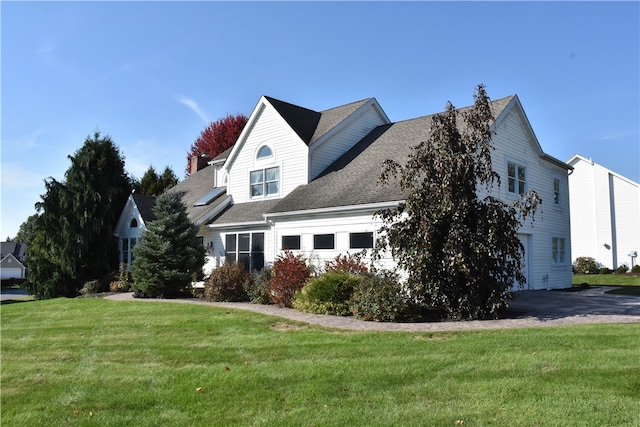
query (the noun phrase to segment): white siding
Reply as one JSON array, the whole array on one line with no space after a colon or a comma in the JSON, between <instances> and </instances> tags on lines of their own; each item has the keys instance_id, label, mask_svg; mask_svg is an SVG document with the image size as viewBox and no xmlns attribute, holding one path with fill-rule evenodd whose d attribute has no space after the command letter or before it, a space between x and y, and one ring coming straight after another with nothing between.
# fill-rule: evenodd
<instances>
[{"instance_id":1,"label":"white siding","mask_svg":"<svg viewBox=\"0 0 640 427\"><path fill-rule=\"evenodd\" d=\"M582 256L592 257L605 267L614 269L623 264L631 265L630 251L640 252L640 185L580 156L576 156L572 161L574 171L570 178L572 238L572 244L574 248L573 259Z\"/></svg>"},{"instance_id":2,"label":"white siding","mask_svg":"<svg viewBox=\"0 0 640 427\"><path fill-rule=\"evenodd\" d=\"M373 232L374 244L377 237L376 233L381 224L373 220L373 210L372 212L348 215L340 214L317 216L310 218L294 220L277 220L274 225L274 233L267 259L271 260L283 253L281 246L282 236L300 235L301 250L291 251L297 254L302 254L312 262L317 268L323 268L326 262L334 259L339 255L362 253L362 249L350 249L349 233ZM314 250L314 238L315 234L335 234L335 246L333 250L327 249ZM394 265L392 259L388 257L375 266L379 268L390 268ZM370 261L371 250L367 250L367 256L364 260L368 266Z\"/></svg>"},{"instance_id":3,"label":"white siding","mask_svg":"<svg viewBox=\"0 0 640 427\"><path fill-rule=\"evenodd\" d=\"M493 141L496 148L492 157L493 167L500 175L501 181L499 196L502 200L515 201L519 197L508 194L507 162L511 161L526 167L526 190L535 190L542 200L533 223L529 220L524 224L519 232L528 236L528 285L525 289L549 289L571 287L571 237L569 207L569 196L567 170L540 158L535 141L525 125L524 119L516 108L510 110L497 127ZM552 258L552 241L553 237L565 239L564 264L554 264ZM558 207L554 203L554 178L560 179L560 195Z\"/></svg>"},{"instance_id":4,"label":"white siding","mask_svg":"<svg viewBox=\"0 0 640 427\"><path fill-rule=\"evenodd\" d=\"M326 139L319 140L310 147L310 181L316 177L330 165L376 127L387 122L370 103L363 111L357 111L355 116L346 119L344 125L339 125L337 130Z\"/></svg>"},{"instance_id":5,"label":"white siding","mask_svg":"<svg viewBox=\"0 0 640 427\"><path fill-rule=\"evenodd\" d=\"M232 195L234 204L250 202L249 175L251 171L263 167L280 166L280 193L275 197L280 198L285 196L298 186L307 184L308 168L307 156L308 148L272 107L267 105L257 112L255 125L244 141L238 154L226 168L230 169L228 177L227 194ZM256 161L257 150L266 143L273 151L273 157L268 160Z\"/></svg>"}]
</instances>

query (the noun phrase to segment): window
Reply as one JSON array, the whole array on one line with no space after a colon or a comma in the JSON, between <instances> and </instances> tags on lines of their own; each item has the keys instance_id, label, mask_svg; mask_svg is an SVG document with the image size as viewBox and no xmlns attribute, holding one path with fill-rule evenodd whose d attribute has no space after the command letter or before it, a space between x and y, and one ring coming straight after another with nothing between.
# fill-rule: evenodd
<instances>
[{"instance_id":1,"label":"window","mask_svg":"<svg viewBox=\"0 0 640 427\"><path fill-rule=\"evenodd\" d=\"M227 234L225 237L225 259L227 263L232 263L236 262L243 265L247 271L260 270L264 267L264 233L241 233L237 234Z\"/></svg>"},{"instance_id":2,"label":"window","mask_svg":"<svg viewBox=\"0 0 640 427\"><path fill-rule=\"evenodd\" d=\"M360 233L350 233L349 237L350 239L350 249L360 249L373 248L373 232L362 232Z\"/></svg>"},{"instance_id":3,"label":"window","mask_svg":"<svg viewBox=\"0 0 640 427\"><path fill-rule=\"evenodd\" d=\"M257 159L261 159L265 158L272 157L273 154L271 149L267 145L263 146L258 150L257 157Z\"/></svg>"},{"instance_id":4,"label":"window","mask_svg":"<svg viewBox=\"0 0 640 427\"><path fill-rule=\"evenodd\" d=\"M130 223L130 228L136 228L138 227L138 223L136 219L134 218L133 218Z\"/></svg>"},{"instance_id":5,"label":"window","mask_svg":"<svg viewBox=\"0 0 640 427\"><path fill-rule=\"evenodd\" d=\"M559 205L560 199L559 201L560 195L560 180L556 178L554 178L553 183L554 199L554 203L556 206Z\"/></svg>"},{"instance_id":6,"label":"window","mask_svg":"<svg viewBox=\"0 0 640 427\"><path fill-rule=\"evenodd\" d=\"M314 235L314 249L334 249L335 245L335 234L322 234L320 235Z\"/></svg>"},{"instance_id":7,"label":"window","mask_svg":"<svg viewBox=\"0 0 640 427\"><path fill-rule=\"evenodd\" d=\"M251 197L259 197L279 194L279 167L273 167L264 169L257 170L250 173L250 193Z\"/></svg>"},{"instance_id":8,"label":"window","mask_svg":"<svg viewBox=\"0 0 640 427\"><path fill-rule=\"evenodd\" d=\"M281 245L283 250L287 249L290 250L300 250L301 247L300 242L300 236L298 235L292 235L288 236L282 236L282 245Z\"/></svg>"},{"instance_id":9,"label":"window","mask_svg":"<svg viewBox=\"0 0 640 427\"><path fill-rule=\"evenodd\" d=\"M121 254L122 254L121 261L122 263L129 264L129 239L125 238L122 239Z\"/></svg>"},{"instance_id":10,"label":"window","mask_svg":"<svg viewBox=\"0 0 640 427\"><path fill-rule=\"evenodd\" d=\"M512 162L508 162L508 189L509 193L520 194L524 194L526 191L526 168L523 166Z\"/></svg>"},{"instance_id":11,"label":"window","mask_svg":"<svg viewBox=\"0 0 640 427\"><path fill-rule=\"evenodd\" d=\"M554 264L565 264L565 238L552 237L552 260Z\"/></svg>"}]
</instances>

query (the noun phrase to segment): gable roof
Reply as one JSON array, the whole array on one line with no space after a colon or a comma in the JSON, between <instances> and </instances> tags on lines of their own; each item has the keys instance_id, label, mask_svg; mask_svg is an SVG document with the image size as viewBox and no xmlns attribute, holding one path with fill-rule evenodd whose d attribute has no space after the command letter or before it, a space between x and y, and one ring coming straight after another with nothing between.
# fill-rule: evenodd
<instances>
[{"instance_id":1,"label":"gable roof","mask_svg":"<svg viewBox=\"0 0 640 427\"><path fill-rule=\"evenodd\" d=\"M404 164L411 153L411 148L428 139L432 119L436 114L421 117L379 126L372 131L319 175L316 179L308 184L297 188L266 213L271 214L381 203L404 200L405 196L397 185L392 184L384 186L378 184L378 178L384 161L388 159ZM513 95L490 102L496 124L508 109L513 108L514 103L519 103L517 96ZM462 112L469 110L470 106L458 109ZM458 124L462 127L464 122L460 120Z\"/></svg>"},{"instance_id":2,"label":"gable roof","mask_svg":"<svg viewBox=\"0 0 640 427\"><path fill-rule=\"evenodd\" d=\"M321 117L321 113L266 96L264 98L274 107L279 114L307 145L310 143Z\"/></svg>"},{"instance_id":3,"label":"gable roof","mask_svg":"<svg viewBox=\"0 0 640 427\"><path fill-rule=\"evenodd\" d=\"M144 222L148 223L156 219L153 209L156 203L156 197L133 193L132 197Z\"/></svg>"},{"instance_id":4,"label":"gable roof","mask_svg":"<svg viewBox=\"0 0 640 427\"><path fill-rule=\"evenodd\" d=\"M11 241L7 242L0 242L0 258L4 258L10 254L14 256L17 260L21 260L25 258L27 246L23 243Z\"/></svg>"},{"instance_id":5,"label":"gable roof","mask_svg":"<svg viewBox=\"0 0 640 427\"><path fill-rule=\"evenodd\" d=\"M15 256L11 253L10 253L0 259L0 265L3 269L16 268L20 268L23 270L23 274L26 268L22 262ZM13 265L15 261L16 265Z\"/></svg>"}]
</instances>

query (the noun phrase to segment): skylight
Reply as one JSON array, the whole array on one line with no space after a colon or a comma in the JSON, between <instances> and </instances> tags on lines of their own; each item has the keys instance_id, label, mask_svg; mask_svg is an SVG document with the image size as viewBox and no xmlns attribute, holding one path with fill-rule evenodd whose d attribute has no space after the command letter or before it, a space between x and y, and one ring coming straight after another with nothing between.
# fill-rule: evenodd
<instances>
[{"instance_id":1,"label":"skylight","mask_svg":"<svg viewBox=\"0 0 640 427\"><path fill-rule=\"evenodd\" d=\"M216 187L205 195L199 199L194 203L194 206L204 206L209 204L219 196L225 191L225 187Z\"/></svg>"}]
</instances>

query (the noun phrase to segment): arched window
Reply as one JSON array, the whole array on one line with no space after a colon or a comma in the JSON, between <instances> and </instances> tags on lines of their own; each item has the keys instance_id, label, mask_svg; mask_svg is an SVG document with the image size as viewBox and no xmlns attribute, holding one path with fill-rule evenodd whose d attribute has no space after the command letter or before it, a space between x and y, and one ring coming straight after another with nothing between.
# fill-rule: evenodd
<instances>
[{"instance_id":1,"label":"arched window","mask_svg":"<svg viewBox=\"0 0 640 427\"><path fill-rule=\"evenodd\" d=\"M136 228L138 227L138 223L136 219L134 217L131 221L130 226L130 228Z\"/></svg>"},{"instance_id":2,"label":"arched window","mask_svg":"<svg viewBox=\"0 0 640 427\"><path fill-rule=\"evenodd\" d=\"M257 159L261 159L271 157L273 154L271 148L265 145L258 150L257 157Z\"/></svg>"}]
</instances>

